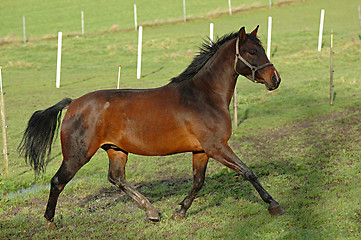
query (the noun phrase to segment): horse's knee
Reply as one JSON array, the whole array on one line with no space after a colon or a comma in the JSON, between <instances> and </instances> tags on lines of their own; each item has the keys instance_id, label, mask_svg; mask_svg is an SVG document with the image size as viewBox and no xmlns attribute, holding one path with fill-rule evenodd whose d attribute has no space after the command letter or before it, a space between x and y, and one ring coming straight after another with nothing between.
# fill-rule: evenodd
<instances>
[{"instance_id":1,"label":"horse's knee","mask_svg":"<svg viewBox=\"0 0 361 240\"><path fill-rule=\"evenodd\" d=\"M56 175L51 178L51 182L50 180L52 187L54 185L55 186L59 185L59 179L57 175Z\"/></svg>"},{"instance_id":2,"label":"horse's knee","mask_svg":"<svg viewBox=\"0 0 361 240\"><path fill-rule=\"evenodd\" d=\"M63 190L66 183L64 183L64 182L60 180L58 175L56 175L51 179L50 184L51 182L51 191L55 191L60 193Z\"/></svg>"}]
</instances>

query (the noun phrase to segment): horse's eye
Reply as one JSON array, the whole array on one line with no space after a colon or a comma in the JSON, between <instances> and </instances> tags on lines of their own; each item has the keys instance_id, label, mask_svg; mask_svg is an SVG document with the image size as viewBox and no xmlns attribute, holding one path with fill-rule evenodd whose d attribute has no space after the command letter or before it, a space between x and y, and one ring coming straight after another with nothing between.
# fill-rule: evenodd
<instances>
[{"instance_id":1,"label":"horse's eye","mask_svg":"<svg viewBox=\"0 0 361 240\"><path fill-rule=\"evenodd\" d=\"M254 55L258 52L254 49L248 51L250 55Z\"/></svg>"}]
</instances>

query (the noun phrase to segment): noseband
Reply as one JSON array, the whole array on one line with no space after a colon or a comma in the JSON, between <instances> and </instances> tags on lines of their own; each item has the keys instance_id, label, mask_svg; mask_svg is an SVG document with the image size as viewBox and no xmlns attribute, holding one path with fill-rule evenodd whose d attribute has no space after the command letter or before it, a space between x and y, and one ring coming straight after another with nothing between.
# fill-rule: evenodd
<instances>
[{"instance_id":1,"label":"noseband","mask_svg":"<svg viewBox=\"0 0 361 240\"><path fill-rule=\"evenodd\" d=\"M240 60L247 66L252 70L252 78L245 76L248 79L253 82L258 83L260 83L259 82L255 80L255 77L256 71L264 68L268 66L274 65L270 62L266 63L260 66L256 66L252 65L246 60L243 58L239 52L239 39L237 36L236 45L236 51L235 58L234 69L236 74L241 75L241 74L237 72L236 68L237 64L237 60Z\"/></svg>"}]
</instances>

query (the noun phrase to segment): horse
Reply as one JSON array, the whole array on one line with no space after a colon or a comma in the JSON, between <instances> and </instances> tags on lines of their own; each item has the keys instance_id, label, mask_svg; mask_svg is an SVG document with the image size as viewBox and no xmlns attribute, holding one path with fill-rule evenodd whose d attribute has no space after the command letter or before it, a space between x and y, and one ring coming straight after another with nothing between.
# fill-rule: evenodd
<instances>
[{"instance_id":1,"label":"horse","mask_svg":"<svg viewBox=\"0 0 361 240\"><path fill-rule=\"evenodd\" d=\"M190 65L179 75L170 79L168 83L162 87L150 89L108 89L88 93L74 100L66 98L47 109L37 111L31 116L19 147L19 152L32 167L36 174L44 171L48 162L55 133L61 124L60 134L63 160L61 166L51 180L50 194L44 216L49 227L55 229L54 219L56 206L59 195L80 168L89 161L99 148L105 150L109 159L108 180L132 198L146 213L147 218L151 221L160 221L158 210L140 193L126 181L125 167L129 153L147 156L158 156L189 152L193 153L193 187L180 204L180 208L175 210L172 219L184 219L194 199L203 186L208 160L212 158L239 174L253 185L263 200L269 205L268 210L271 215L279 215L284 213L284 209L263 187L253 172L240 160L227 143L231 136L232 128L229 106L239 74L256 83L262 83L269 91L277 89L282 79L275 67L268 59L257 35L259 25L250 33L246 33L244 26L237 32L230 33L218 38L215 42L204 41ZM67 111L61 123L61 113L66 107Z\"/></svg>"}]
</instances>

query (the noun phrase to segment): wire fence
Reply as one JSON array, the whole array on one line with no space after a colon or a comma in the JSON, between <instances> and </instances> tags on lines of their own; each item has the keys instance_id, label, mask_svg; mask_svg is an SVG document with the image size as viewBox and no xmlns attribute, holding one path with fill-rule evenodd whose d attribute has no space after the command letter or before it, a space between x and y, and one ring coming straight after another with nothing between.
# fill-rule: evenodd
<instances>
[{"instance_id":1,"label":"wire fence","mask_svg":"<svg viewBox=\"0 0 361 240\"><path fill-rule=\"evenodd\" d=\"M56 38L58 32L61 31L66 36L70 35L93 34L104 32L131 31L135 29L134 25L150 26L175 23L179 22L196 20L204 18L212 18L227 14L231 15L241 11L257 8L271 8L272 5L280 5L292 2L298 2L306 0L260 0L256 1L246 0L210 0L206 1L186 0L177 0L169 1L156 0L148 1L144 0L126 1L122 1L110 0L105 4L98 1L83 1L87 3L76 3L70 0L55 2L30 0L25 2L20 3L16 1L7 1L2 4L7 13L0 15L0 22L4 23L0 31L0 44L8 42L19 41L25 42L40 39Z\"/></svg>"}]
</instances>

